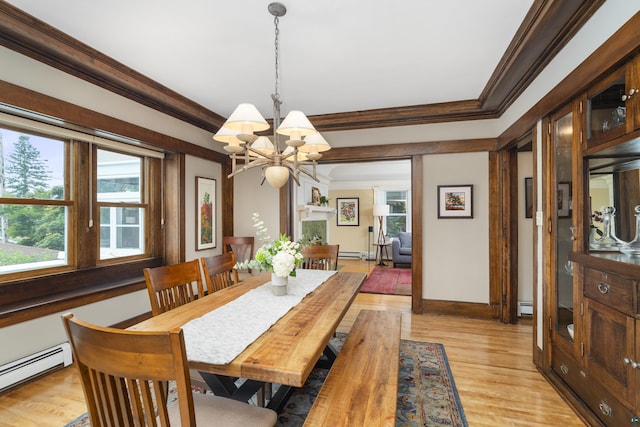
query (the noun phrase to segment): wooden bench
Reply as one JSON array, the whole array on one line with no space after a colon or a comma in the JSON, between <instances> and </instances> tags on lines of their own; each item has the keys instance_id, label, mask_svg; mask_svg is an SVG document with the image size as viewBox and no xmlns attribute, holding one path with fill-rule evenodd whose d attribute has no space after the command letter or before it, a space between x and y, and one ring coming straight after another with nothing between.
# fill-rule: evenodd
<instances>
[{"instance_id":1,"label":"wooden bench","mask_svg":"<svg viewBox=\"0 0 640 427\"><path fill-rule=\"evenodd\" d=\"M361 310L320 391L305 421L304 426L395 426L396 419L401 323L401 314L397 312L366 310Z\"/></svg>"}]
</instances>

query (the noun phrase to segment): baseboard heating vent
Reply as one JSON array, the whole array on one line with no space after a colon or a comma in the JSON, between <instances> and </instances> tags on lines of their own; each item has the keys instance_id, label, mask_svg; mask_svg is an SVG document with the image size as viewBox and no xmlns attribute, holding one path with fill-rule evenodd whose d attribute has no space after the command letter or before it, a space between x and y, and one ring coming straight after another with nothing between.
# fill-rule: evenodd
<instances>
[{"instance_id":1,"label":"baseboard heating vent","mask_svg":"<svg viewBox=\"0 0 640 427\"><path fill-rule=\"evenodd\" d=\"M345 258L356 259L360 259L361 257L361 253L356 251L340 251L339 254L339 258Z\"/></svg>"},{"instance_id":2,"label":"baseboard heating vent","mask_svg":"<svg viewBox=\"0 0 640 427\"><path fill-rule=\"evenodd\" d=\"M0 393L56 368L70 365L72 362L72 353L69 343L67 342L61 344L15 361L11 362L0 367Z\"/></svg>"},{"instance_id":3,"label":"baseboard heating vent","mask_svg":"<svg viewBox=\"0 0 640 427\"><path fill-rule=\"evenodd\" d=\"M533 314L533 304L532 302L524 301L520 301L519 303L518 301L518 306L517 315L520 316L532 316Z\"/></svg>"}]
</instances>

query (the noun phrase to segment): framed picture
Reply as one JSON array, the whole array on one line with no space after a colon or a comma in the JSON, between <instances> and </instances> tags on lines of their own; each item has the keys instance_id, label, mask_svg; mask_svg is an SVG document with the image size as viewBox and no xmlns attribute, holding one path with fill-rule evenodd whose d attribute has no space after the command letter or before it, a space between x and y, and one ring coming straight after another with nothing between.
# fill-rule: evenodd
<instances>
[{"instance_id":1,"label":"framed picture","mask_svg":"<svg viewBox=\"0 0 640 427\"><path fill-rule=\"evenodd\" d=\"M336 198L337 208L337 226L359 226L359 198Z\"/></svg>"},{"instance_id":2,"label":"framed picture","mask_svg":"<svg viewBox=\"0 0 640 427\"><path fill-rule=\"evenodd\" d=\"M567 218L571 216L571 183L558 183L557 194L557 214L559 218Z\"/></svg>"},{"instance_id":3,"label":"framed picture","mask_svg":"<svg viewBox=\"0 0 640 427\"><path fill-rule=\"evenodd\" d=\"M312 187L311 190L311 204L314 205L319 206L320 204L320 198L321 196L319 188L315 187Z\"/></svg>"},{"instance_id":4,"label":"framed picture","mask_svg":"<svg viewBox=\"0 0 640 427\"><path fill-rule=\"evenodd\" d=\"M202 177L196 177L196 222L197 226L196 233L196 250L202 250L216 247L216 237L215 233L216 227L215 215L216 185L216 180Z\"/></svg>"},{"instance_id":5,"label":"framed picture","mask_svg":"<svg viewBox=\"0 0 640 427\"><path fill-rule=\"evenodd\" d=\"M472 199L472 185L438 185L438 218L473 218Z\"/></svg>"},{"instance_id":6,"label":"framed picture","mask_svg":"<svg viewBox=\"0 0 640 427\"><path fill-rule=\"evenodd\" d=\"M533 183L531 177L526 177L525 180L525 218L533 218Z\"/></svg>"}]
</instances>

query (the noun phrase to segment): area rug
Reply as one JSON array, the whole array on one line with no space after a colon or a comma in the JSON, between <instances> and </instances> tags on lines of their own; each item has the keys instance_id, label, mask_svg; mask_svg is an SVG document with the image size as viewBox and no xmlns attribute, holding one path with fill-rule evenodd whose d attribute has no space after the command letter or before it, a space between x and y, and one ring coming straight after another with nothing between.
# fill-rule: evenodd
<instances>
[{"instance_id":1,"label":"area rug","mask_svg":"<svg viewBox=\"0 0 640 427\"><path fill-rule=\"evenodd\" d=\"M367 293L387 294L396 295L411 295L411 268L391 268L375 267L369 275L361 287L360 292Z\"/></svg>"},{"instance_id":2,"label":"area rug","mask_svg":"<svg viewBox=\"0 0 640 427\"><path fill-rule=\"evenodd\" d=\"M419 426L434 427L468 427L464 412L447 359L443 344L401 340L398 384L398 394L396 427L415 427ZM303 387L294 392L283 409L278 415L277 426L297 427L303 425L306 416L328 372L326 369L314 369ZM64 427L84 427L91 426L86 413L69 423ZM338 333L331 342L337 350L341 348L346 334Z\"/></svg>"}]
</instances>

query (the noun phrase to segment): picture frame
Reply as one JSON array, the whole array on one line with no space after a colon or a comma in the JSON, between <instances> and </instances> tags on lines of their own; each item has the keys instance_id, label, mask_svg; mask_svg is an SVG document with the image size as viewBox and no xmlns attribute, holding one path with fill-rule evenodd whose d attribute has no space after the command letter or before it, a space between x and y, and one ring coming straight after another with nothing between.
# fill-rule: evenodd
<instances>
[{"instance_id":1,"label":"picture frame","mask_svg":"<svg viewBox=\"0 0 640 427\"><path fill-rule=\"evenodd\" d=\"M557 213L558 218L567 218L571 217L571 212L572 208L571 203L571 183L564 182L562 183L558 183L557 190L557 199L556 203Z\"/></svg>"},{"instance_id":2,"label":"picture frame","mask_svg":"<svg viewBox=\"0 0 640 427\"><path fill-rule=\"evenodd\" d=\"M438 185L437 189L438 203L437 201L438 211L438 218L452 218L456 219L465 218L473 218L473 185Z\"/></svg>"},{"instance_id":3,"label":"picture frame","mask_svg":"<svg viewBox=\"0 0 640 427\"><path fill-rule=\"evenodd\" d=\"M320 198L321 196L319 188L315 187L312 187L311 190L311 204L314 205L319 206L320 204Z\"/></svg>"},{"instance_id":4,"label":"picture frame","mask_svg":"<svg viewBox=\"0 0 640 427\"><path fill-rule=\"evenodd\" d=\"M336 198L337 216L336 214L337 222L337 226L359 226L359 198Z\"/></svg>"},{"instance_id":5,"label":"picture frame","mask_svg":"<svg viewBox=\"0 0 640 427\"><path fill-rule=\"evenodd\" d=\"M525 218L533 218L533 182L532 177L524 177L525 183Z\"/></svg>"},{"instance_id":6,"label":"picture frame","mask_svg":"<svg viewBox=\"0 0 640 427\"><path fill-rule=\"evenodd\" d=\"M216 247L216 179L201 177L196 177L196 251L214 248Z\"/></svg>"}]
</instances>

